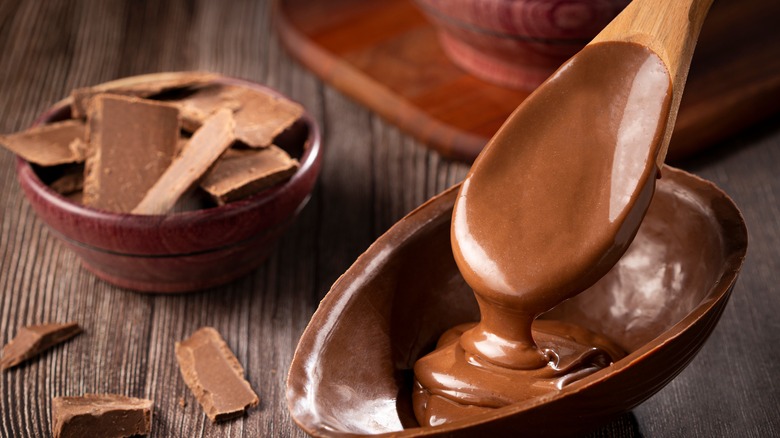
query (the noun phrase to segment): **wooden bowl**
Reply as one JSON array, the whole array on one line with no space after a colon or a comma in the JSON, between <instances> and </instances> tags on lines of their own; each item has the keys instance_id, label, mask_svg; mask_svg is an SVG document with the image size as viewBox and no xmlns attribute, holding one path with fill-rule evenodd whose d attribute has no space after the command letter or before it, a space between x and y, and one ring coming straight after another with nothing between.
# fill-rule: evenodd
<instances>
[{"instance_id":1,"label":"wooden bowl","mask_svg":"<svg viewBox=\"0 0 780 438\"><path fill-rule=\"evenodd\" d=\"M283 232L308 201L319 171L321 159L321 146L319 129L312 116L305 112L303 118L277 138L278 145L300 160L300 168L287 182L248 198L217 207L164 215L144 215L122 214L94 209L75 203L52 190L43 181L51 170L34 166L19 158L17 162L17 176L26 197L38 215L61 241L79 255L85 267L99 277L120 287L147 292L180 292L198 290L225 283L247 273L264 261ZM39 117L35 124L49 123L71 117L67 98ZM216 82L246 87L279 96L278 92L262 85L224 76ZM121 80L144 82L154 81L158 75L150 74Z\"/></svg>"},{"instance_id":2,"label":"wooden bowl","mask_svg":"<svg viewBox=\"0 0 780 438\"><path fill-rule=\"evenodd\" d=\"M477 77L503 86L531 91L539 85L565 61L579 51L631 1L627 0L415 0L416 4L438 29L441 45L448 57L457 65Z\"/></svg>"},{"instance_id":3,"label":"wooden bowl","mask_svg":"<svg viewBox=\"0 0 780 438\"><path fill-rule=\"evenodd\" d=\"M447 190L406 216L375 242L333 286L307 326L293 358L287 382L288 406L295 422L313 436L338 436L349 434L408 436L565 436L585 432L638 405L671 381L694 357L715 326L727 302L747 250L747 232L742 216L730 198L709 182L679 170L665 166L652 204L635 240L620 262L596 285L542 317L566 320L607 335L628 351L628 356L611 366L564 388L561 392L512 405L437 427L418 427L411 408L412 367L417 359L432 350L440 333L457 324L478 319L478 310L472 293L458 272L450 248L450 221L458 186Z\"/></svg>"}]
</instances>

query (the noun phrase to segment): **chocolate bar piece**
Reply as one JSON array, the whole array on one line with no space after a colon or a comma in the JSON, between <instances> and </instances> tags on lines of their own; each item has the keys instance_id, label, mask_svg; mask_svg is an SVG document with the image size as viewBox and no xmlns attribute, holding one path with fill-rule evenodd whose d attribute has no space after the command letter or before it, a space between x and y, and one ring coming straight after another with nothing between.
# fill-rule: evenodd
<instances>
[{"instance_id":1,"label":"chocolate bar piece","mask_svg":"<svg viewBox=\"0 0 780 438\"><path fill-rule=\"evenodd\" d=\"M243 143L252 147L266 147L271 145L275 137L299 119L303 113L303 108L298 104L287 99L244 87L219 84L212 84L198 89L191 95L173 102L180 108L183 129L189 131L197 129L211 114L220 109L227 108L233 110L236 123L236 138Z\"/></svg>"},{"instance_id":2,"label":"chocolate bar piece","mask_svg":"<svg viewBox=\"0 0 780 438\"><path fill-rule=\"evenodd\" d=\"M76 118L82 118L86 117L88 109L93 98L100 94L111 94L145 98L171 90L201 85L212 82L220 76L216 74L200 72L178 73L157 73L147 82L139 82L138 78L126 78L91 87L78 88L71 92L71 117Z\"/></svg>"},{"instance_id":3,"label":"chocolate bar piece","mask_svg":"<svg viewBox=\"0 0 780 438\"><path fill-rule=\"evenodd\" d=\"M176 153L179 136L178 110L174 106L150 100L104 94L95 97L89 111L88 126L89 147L86 162L84 186L84 205L116 212L129 212L135 207L168 167Z\"/></svg>"},{"instance_id":4,"label":"chocolate bar piece","mask_svg":"<svg viewBox=\"0 0 780 438\"><path fill-rule=\"evenodd\" d=\"M87 437L121 438L139 435L148 435L151 431L153 404L150 400L111 394L86 394L81 397L53 397L52 402L52 434L54 438Z\"/></svg>"},{"instance_id":5,"label":"chocolate bar piece","mask_svg":"<svg viewBox=\"0 0 780 438\"><path fill-rule=\"evenodd\" d=\"M0 370L6 370L15 366L31 358L52 347L73 337L82 332L82 330L76 322L72 322L64 324L51 323L49 324L33 325L20 328L15 338L8 343L3 349L0 361Z\"/></svg>"},{"instance_id":6,"label":"chocolate bar piece","mask_svg":"<svg viewBox=\"0 0 780 438\"><path fill-rule=\"evenodd\" d=\"M235 123L230 109L222 109L207 119L201 128L196 131L180 153L139 203L131 212L135 214L165 214L171 209L179 198L203 176L234 141L234 129Z\"/></svg>"},{"instance_id":7,"label":"chocolate bar piece","mask_svg":"<svg viewBox=\"0 0 780 438\"><path fill-rule=\"evenodd\" d=\"M59 177L49 184L49 188L66 197L83 190L84 170L84 166L80 165L74 165L72 166L67 166Z\"/></svg>"},{"instance_id":8,"label":"chocolate bar piece","mask_svg":"<svg viewBox=\"0 0 780 438\"><path fill-rule=\"evenodd\" d=\"M50 124L37 126L24 131L0 137L0 145L28 161L43 166L52 166L61 164L83 162L85 157L84 144L86 129L84 122L77 120L67 120Z\"/></svg>"},{"instance_id":9,"label":"chocolate bar piece","mask_svg":"<svg viewBox=\"0 0 780 438\"><path fill-rule=\"evenodd\" d=\"M175 352L182 376L192 392L212 422L221 421L242 415L248 407L258 406L259 398L244 377L244 370L226 343L214 328L204 327L195 332L189 339L175 344Z\"/></svg>"},{"instance_id":10,"label":"chocolate bar piece","mask_svg":"<svg viewBox=\"0 0 780 438\"><path fill-rule=\"evenodd\" d=\"M272 145L267 148L246 150L230 149L218 160L214 167L203 180L200 185L206 192L210 194L216 203L220 205L250 196L275 185L291 177L299 167L298 161L290 157L284 150Z\"/></svg>"}]
</instances>

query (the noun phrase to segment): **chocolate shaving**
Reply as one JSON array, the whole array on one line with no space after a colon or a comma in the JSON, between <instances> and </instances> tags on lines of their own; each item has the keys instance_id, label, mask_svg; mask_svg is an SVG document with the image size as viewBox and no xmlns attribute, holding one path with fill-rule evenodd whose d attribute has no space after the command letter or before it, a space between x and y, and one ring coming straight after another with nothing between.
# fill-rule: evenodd
<instances>
[{"instance_id":1,"label":"chocolate shaving","mask_svg":"<svg viewBox=\"0 0 780 438\"><path fill-rule=\"evenodd\" d=\"M94 100L89 112L88 128L89 134L89 151L86 162L84 186L84 203L89 206L116 212L129 212L136 206L169 166L176 152L179 139L178 110L170 105L149 100L111 95L99 95Z\"/></svg>"},{"instance_id":2,"label":"chocolate shaving","mask_svg":"<svg viewBox=\"0 0 780 438\"><path fill-rule=\"evenodd\" d=\"M53 323L21 327L14 339L4 346L0 363L0 370L6 370L34 357L46 350L75 336L83 331L75 321L70 323L62 324Z\"/></svg>"},{"instance_id":3,"label":"chocolate shaving","mask_svg":"<svg viewBox=\"0 0 780 438\"><path fill-rule=\"evenodd\" d=\"M250 196L275 185L291 177L299 167L298 161L292 158L282 149L272 145L267 148L259 149L242 150L232 149L224 154L200 184L201 188L211 195L215 202L220 205Z\"/></svg>"},{"instance_id":4,"label":"chocolate shaving","mask_svg":"<svg viewBox=\"0 0 780 438\"><path fill-rule=\"evenodd\" d=\"M233 130L235 125L231 111L223 108L207 119L203 126L194 133L191 139L158 180L149 190L137 206L131 212L135 214L165 214L171 209L179 198L203 176L232 143L235 139Z\"/></svg>"},{"instance_id":5,"label":"chocolate shaving","mask_svg":"<svg viewBox=\"0 0 780 438\"><path fill-rule=\"evenodd\" d=\"M178 106L180 110L183 130L192 132L200 126L206 118L219 109L228 108L234 111L234 115L236 122L236 138L243 143L251 147L266 147L271 145L275 137L285 130L301 117L303 109L300 105L287 99L247 88L233 85L213 84L198 89L190 96L171 102Z\"/></svg>"},{"instance_id":6,"label":"chocolate shaving","mask_svg":"<svg viewBox=\"0 0 780 438\"><path fill-rule=\"evenodd\" d=\"M24 131L0 137L0 145L28 161L43 166L52 166L62 164L83 162L85 157L84 143L86 130L84 122L77 120L67 120L46 125L37 126Z\"/></svg>"},{"instance_id":7,"label":"chocolate shaving","mask_svg":"<svg viewBox=\"0 0 780 438\"><path fill-rule=\"evenodd\" d=\"M52 434L54 438L89 437L114 438L121 438L139 435L148 435L151 431L153 408L153 402L150 400L111 394L86 394L81 397L53 397L52 402Z\"/></svg>"},{"instance_id":8,"label":"chocolate shaving","mask_svg":"<svg viewBox=\"0 0 780 438\"><path fill-rule=\"evenodd\" d=\"M225 420L243 415L246 409L259 405L259 398L244 377L244 370L226 343L214 328L204 327L195 332L189 339L175 344L175 351L180 370L184 380L212 422Z\"/></svg>"}]
</instances>

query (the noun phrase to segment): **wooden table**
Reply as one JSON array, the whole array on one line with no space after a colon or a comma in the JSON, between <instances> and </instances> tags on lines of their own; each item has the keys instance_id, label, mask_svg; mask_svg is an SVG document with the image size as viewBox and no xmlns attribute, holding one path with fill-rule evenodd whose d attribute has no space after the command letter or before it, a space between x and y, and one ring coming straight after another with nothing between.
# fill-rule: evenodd
<instances>
[{"instance_id":1,"label":"wooden table","mask_svg":"<svg viewBox=\"0 0 780 438\"><path fill-rule=\"evenodd\" d=\"M80 321L87 333L25 365L0 375L0 437L49 436L51 396L112 392L152 398L155 403L154 436L303 436L291 421L285 402L285 374L298 339L317 304L332 283L371 242L398 219L426 199L463 178L468 167L445 160L322 83L287 57L272 31L268 1L91 1L1 0L0 11L0 133L26 128L40 112L74 88L120 77L156 71L209 70L267 83L303 103L317 117L325 136L324 168L312 199L266 264L243 279L212 290L181 296L151 296L120 290L92 276L36 217L15 183L14 156L0 150L0 340L6 344L20 325L48 321ZM777 294L780 277L780 117L775 117L681 166L714 181L734 198L747 219L751 239L748 257L730 303L712 337L691 365L655 397L591 436L779 437L780 433L780 300ZM213 426L206 418L179 376L172 345L205 324L218 328L247 370L248 379L261 396L261 405L241 419Z\"/></svg>"}]
</instances>

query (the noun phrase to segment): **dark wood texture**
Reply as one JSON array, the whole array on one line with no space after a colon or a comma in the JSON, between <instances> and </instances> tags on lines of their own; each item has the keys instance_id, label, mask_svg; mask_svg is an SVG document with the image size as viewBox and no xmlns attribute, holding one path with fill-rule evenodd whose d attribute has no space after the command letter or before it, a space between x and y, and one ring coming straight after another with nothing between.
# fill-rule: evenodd
<instances>
[{"instance_id":1,"label":"dark wood texture","mask_svg":"<svg viewBox=\"0 0 780 438\"><path fill-rule=\"evenodd\" d=\"M229 285L186 296L150 296L120 290L94 277L34 214L15 181L13 154L0 150L0 343L11 339L20 325L51 321L80 321L86 333L25 365L0 375L0 437L49 436L51 397L106 391L155 400L154 437L265 436L304 436L291 421L286 408L284 381L298 339L323 294L371 242L405 213L463 177L468 167L446 160L323 83L288 58L271 28L270 3L258 0L236 1L28 1L2 0L0 12L0 133L26 128L40 112L74 88L141 73L176 70L208 70L267 83L303 103L323 126L325 154L321 177L310 202L263 266ZM780 118L771 118L682 166L716 182L735 199L746 217L751 239L747 261L724 315L709 341L687 369L656 396L591 436L639 437L763 437L780 435L780 303L776 293L780 278ZM212 425L187 390L176 365L173 345L204 325L216 326L247 371L247 376L262 402L243 419Z\"/></svg>"},{"instance_id":2,"label":"dark wood texture","mask_svg":"<svg viewBox=\"0 0 780 438\"><path fill-rule=\"evenodd\" d=\"M275 0L278 4L278 28L283 43L293 55L328 83L377 112L389 121L446 156L465 161L473 160L486 142L528 93L496 86L476 78L455 66L445 55L439 44L436 31L410 0ZM669 158L675 160L716 142L780 110L780 28L773 22L780 12L780 3L763 0L748 0L739 2L716 2L705 23L691 68L689 84L682 101L677 125L670 145Z\"/></svg>"}]
</instances>

